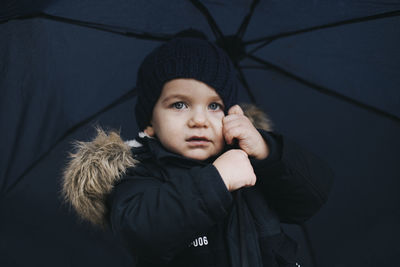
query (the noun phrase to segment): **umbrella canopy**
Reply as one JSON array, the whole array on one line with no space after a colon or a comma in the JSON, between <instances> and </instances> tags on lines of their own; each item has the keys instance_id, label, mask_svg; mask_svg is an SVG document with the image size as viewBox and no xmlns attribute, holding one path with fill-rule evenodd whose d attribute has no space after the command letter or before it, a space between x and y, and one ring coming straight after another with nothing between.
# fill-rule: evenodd
<instances>
[{"instance_id":1,"label":"umbrella canopy","mask_svg":"<svg viewBox=\"0 0 400 267\"><path fill-rule=\"evenodd\" d=\"M12 266L31 264L38 265L78 266L86 264L130 266L133 261L111 235L92 228L76 219L59 197L61 175L72 139L87 140L93 135L93 123L119 130L128 139L137 133L133 113L136 70L143 57L163 40L190 26L199 29L228 50L240 71L241 78L250 90L240 92L242 101L254 101L270 114L278 130L327 160L336 172L336 184L327 206L307 224L308 235L299 234L299 228L286 226L300 242L303 262L310 265L317 263L325 266L391 266L400 249L395 238L400 232L397 226L400 222L398 188L398 157L400 125L400 54L397 48L400 43L400 2L372 3L368 1L233 1L228 5L221 1L86 1L40 1L33 6L29 3L6 1L0 9L0 89L0 124L2 130L0 172L0 210L2 217L0 224L0 262ZM311 240L312 248L306 245L307 238ZM315 250L315 259L308 254Z\"/></svg>"}]
</instances>

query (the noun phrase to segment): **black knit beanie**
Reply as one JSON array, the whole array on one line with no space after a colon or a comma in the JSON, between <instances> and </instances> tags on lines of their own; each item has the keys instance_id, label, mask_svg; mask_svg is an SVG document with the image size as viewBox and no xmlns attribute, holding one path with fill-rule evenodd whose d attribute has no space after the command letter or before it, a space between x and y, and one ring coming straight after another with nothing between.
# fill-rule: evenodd
<instances>
[{"instance_id":1,"label":"black knit beanie","mask_svg":"<svg viewBox=\"0 0 400 267\"><path fill-rule=\"evenodd\" d=\"M215 89L223 101L225 106L225 111L237 103L237 99L238 83L233 65L229 57L223 50L212 43L204 39L188 37L178 37L167 42L153 50L143 61L139 69L136 86L137 94L137 101L135 109L136 121L141 131L150 125L153 109L161 93L164 84L172 79L181 78L192 78L202 82Z\"/></svg>"}]
</instances>

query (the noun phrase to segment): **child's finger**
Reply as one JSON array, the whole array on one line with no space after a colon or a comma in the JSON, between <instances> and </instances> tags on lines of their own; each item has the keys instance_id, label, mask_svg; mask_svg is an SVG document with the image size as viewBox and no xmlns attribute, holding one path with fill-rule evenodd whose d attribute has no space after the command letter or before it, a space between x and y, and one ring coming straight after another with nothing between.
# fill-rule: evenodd
<instances>
[{"instance_id":1,"label":"child's finger","mask_svg":"<svg viewBox=\"0 0 400 267\"><path fill-rule=\"evenodd\" d=\"M222 128L224 138L226 143L229 144L231 144L234 137L232 135L229 129L230 129L225 123L223 128L223 130Z\"/></svg>"},{"instance_id":2,"label":"child's finger","mask_svg":"<svg viewBox=\"0 0 400 267\"><path fill-rule=\"evenodd\" d=\"M235 105L231 107L228 111L228 115L236 114L241 115L245 114L243 112L243 111L239 105Z\"/></svg>"},{"instance_id":3,"label":"child's finger","mask_svg":"<svg viewBox=\"0 0 400 267\"><path fill-rule=\"evenodd\" d=\"M250 124L252 124L251 123L247 117L243 115L233 114L229 115L228 115L223 118L223 123L224 127L244 127Z\"/></svg>"},{"instance_id":4,"label":"child's finger","mask_svg":"<svg viewBox=\"0 0 400 267\"><path fill-rule=\"evenodd\" d=\"M230 145L231 144L232 144L234 138L234 134L233 136L232 132L227 130L228 131L224 131L224 138L226 143Z\"/></svg>"},{"instance_id":5,"label":"child's finger","mask_svg":"<svg viewBox=\"0 0 400 267\"><path fill-rule=\"evenodd\" d=\"M242 131L243 130L239 127L229 127L225 128L224 126L223 131L224 138L227 144L232 144L234 139L241 139Z\"/></svg>"},{"instance_id":6,"label":"child's finger","mask_svg":"<svg viewBox=\"0 0 400 267\"><path fill-rule=\"evenodd\" d=\"M225 117L224 116L223 123L224 128L229 129L227 128L237 127L241 124L243 123L240 118L239 118L235 115L229 115Z\"/></svg>"}]
</instances>

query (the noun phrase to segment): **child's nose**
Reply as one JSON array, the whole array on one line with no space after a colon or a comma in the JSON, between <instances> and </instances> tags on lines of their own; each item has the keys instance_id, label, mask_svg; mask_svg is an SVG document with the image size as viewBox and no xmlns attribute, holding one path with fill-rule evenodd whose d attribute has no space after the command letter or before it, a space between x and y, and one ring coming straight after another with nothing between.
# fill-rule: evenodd
<instances>
[{"instance_id":1,"label":"child's nose","mask_svg":"<svg viewBox=\"0 0 400 267\"><path fill-rule=\"evenodd\" d=\"M189 121L189 126L192 127L207 127L209 122L208 123L207 113L201 110L194 110Z\"/></svg>"}]
</instances>

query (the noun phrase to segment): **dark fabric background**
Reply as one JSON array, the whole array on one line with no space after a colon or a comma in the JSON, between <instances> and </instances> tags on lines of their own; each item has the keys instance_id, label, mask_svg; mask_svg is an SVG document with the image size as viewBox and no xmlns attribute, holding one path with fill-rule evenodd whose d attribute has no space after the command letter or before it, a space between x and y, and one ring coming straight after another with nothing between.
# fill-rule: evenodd
<instances>
[{"instance_id":1,"label":"dark fabric background","mask_svg":"<svg viewBox=\"0 0 400 267\"><path fill-rule=\"evenodd\" d=\"M61 176L73 140L89 140L94 134L94 125L120 130L125 139L133 138L137 132L133 113L134 99L132 95L138 65L146 54L160 42L139 39L125 33L150 32L169 35L190 25L203 30L211 37L212 33L205 19L189 1L86 1L3 1L0 5L0 223L0 266L132 266L132 259L110 233L98 230L79 220L60 197ZM337 176L328 204L305 225L310 234L306 235L299 226L285 225L286 230L300 243L301 266L313 266L312 255L314 251L318 266L336 267L359 266L395 266L400 252L400 198L398 193L400 173L399 155L400 117L400 1L261 1L254 14L244 39L249 40L265 36L281 36L254 54L278 68L259 69L251 59L241 63L248 67L244 72L257 102L271 117L277 130L318 155L329 163ZM252 2L235 0L230 6L221 1L204 1L224 33L234 33ZM243 90L240 97L245 102L251 100ZM313 247L307 246L307 235Z\"/></svg>"}]
</instances>

